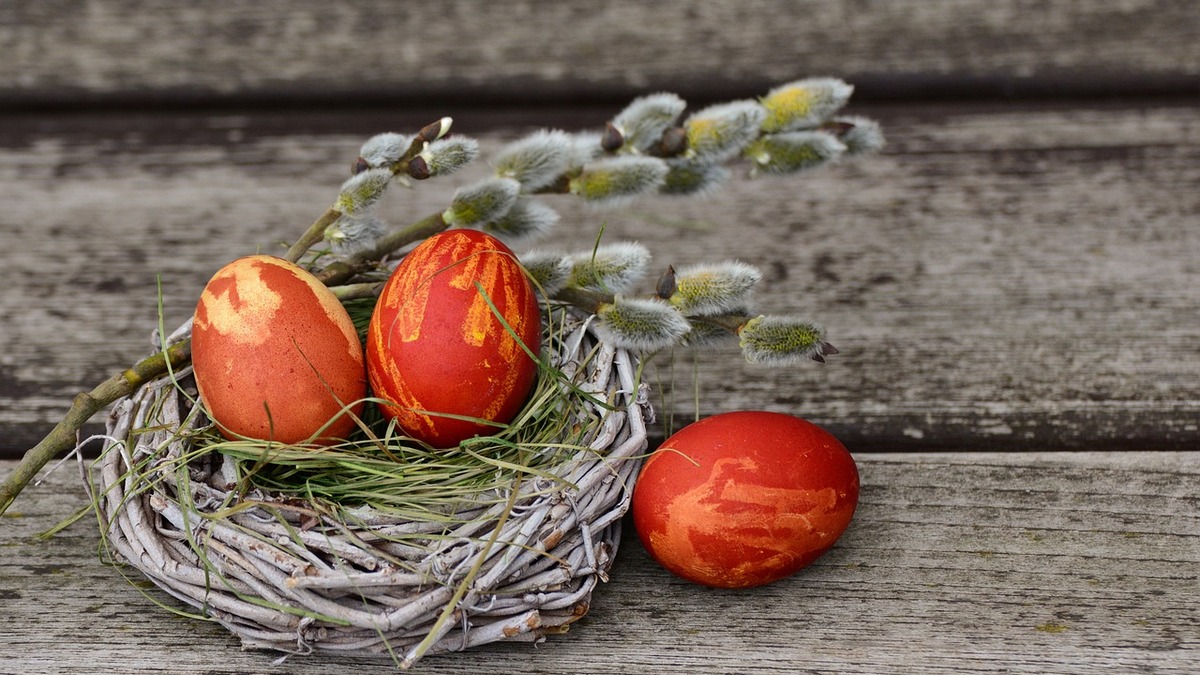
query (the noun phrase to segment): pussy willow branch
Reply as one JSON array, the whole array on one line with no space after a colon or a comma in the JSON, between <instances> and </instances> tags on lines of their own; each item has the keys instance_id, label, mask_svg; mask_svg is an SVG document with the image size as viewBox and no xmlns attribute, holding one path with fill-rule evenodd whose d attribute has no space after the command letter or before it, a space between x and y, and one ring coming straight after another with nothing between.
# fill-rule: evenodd
<instances>
[{"instance_id":1,"label":"pussy willow branch","mask_svg":"<svg viewBox=\"0 0 1200 675\"><path fill-rule=\"evenodd\" d=\"M566 287L554 294L553 299L567 303L577 308L592 314L599 313L602 307L615 302L615 295L608 292L572 287ZM733 334L737 334L740 330L752 317L747 315L735 313L697 317L687 316L688 321L701 321L721 328Z\"/></svg>"},{"instance_id":2,"label":"pussy willow branch","mask_svg":"<svg viewBox=\"0 0 1200 675\"><path fill-rule=\"evenodd\" d=\"M328 208L288 250L284 257L289 261L295 263L313 246L323 239L326 228L338 220L342 214L334 208Z\"/></svg>"},{"instance_id":3,"label":"pussy willow branch","mask_svg":"<svg viewBox=\"0 0 1200 675\"><path fill-rule=\"evenodd\" d=\"M368 270L385 257L407 245L444 231L447 226L440 213L427 217L408 226L381 237L373 248L354 255L344 261L336 261L315 273L316 277L328 286L336 286L344 283L358 274Z\"/></svg>"},{"instance_id":4,"label":"pussy willow branch","mask_svg":"<svg viewBox=\"0 0 1200 675\"><path fill-rule=\"evenodd\" d=\"M343 215L337 208L331 207L314 222L288 250L284 257L291 262L296 262L313 246L322 240L326 228L334 223ZM389 167L394 175L408 172L410 163L423 151L427 144L440 137L446 129L445 120L439 120L424 127L415 135L404 153ZM373 260L378 260L388 253L412 241L411 240L394 245L378 254ZM351 170L354 174L367 167L366 162L360 157ZM341 281L351 277L356 272L352 272ZM340 282L327 282L328 286ZM371 250L363 255L371 255ZM442 229L446 228L443 222Z\"/></svg>"},{"instance_id":5,"label":"pussy willow branch","mask_svg":"<svg viewBox=\"0 0 1200 675\"><path fill-rule=\"evenodd\" d=\"M163 376L173 368L181 368L190 363L190 340L174 345L165 351L145 359L87 392L77 395L68 413L42 441L25 453L16 470L0 486L0 515L4 512L39 470L58 454L72 449L76 443L76 436L83 425L102 409L122 397L132 394L142 383ZM448 226L439 212L380 238L374 247L342 261L337 261L316 272L317 278L328 287L340 287L358 275L371 269L387 256L408 245L445 230ZM331 206L287 250L285 257L293 263L301 259L306 252L323 238L325 230L343 215ZM444 120L426 126L417 133L406 152L390 167L395 174L408 171L409 163L431 142L445 133ZM612 297L578 289L564 289L556 298L593 313L603 304L612 302ZM370 296L374 291L371 285L355 284L340 290L342 299ZM565 175L541 192L564 193L568 191L570 177ZM355 173L363 168L361 157L354 167ZM736 326L732 324L728 327L736 333Z\"/></svg>"}]
</instances>

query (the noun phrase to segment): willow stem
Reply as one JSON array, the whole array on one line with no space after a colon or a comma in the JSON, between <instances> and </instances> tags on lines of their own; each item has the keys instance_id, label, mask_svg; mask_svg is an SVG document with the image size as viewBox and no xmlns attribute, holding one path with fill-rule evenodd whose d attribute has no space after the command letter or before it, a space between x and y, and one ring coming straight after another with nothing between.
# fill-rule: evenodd
<instances>
[{"instance_id":1,"label":"willow stem","mask_svg":"<svg viewBox=\"0 0 1200 675\"><path fill-rule=\"evenodd\" d=\"M568 286L560 290L553 295L553 299L567 303L590 314L597 314L602 305L614 303L615 299L613 294L605 292Z\"/></svg>"},{"instance_id":2,"label":"willow stem","mask_svg":"<svg viewBox=\"0 0 1200 675\"><path fill-rule=\"evenodd\" d=\"M384 282L364 282L349 285L330 287L330 289L337 298L341 301L364 298L373 297L377 295Z\"/></svg>"},{"instance_id":3,"label":"willow stem","mask_svg":"<svg viewBox=\"0 0 1200 675\"><path fill-rule=\"evenodd\" d=\"M323 239L325 230L342 215L339 211L331 207L309 227L307 231L290 247L285 256L288 261L295 263L314 245Z\"/></svg>"},{"instance_id":4,"label":"willow stem","mask_svg":"<svg viewBox=\"0 0 1200 675\"><path fill-rule=\"evenodd\" d=\"M721 315L716 315L700 317L688 317L692 321L702 321L723 328L733 334L737 335L745 325L752 317L742 314L725 314Z\"/></svg>"},{"instance_id":5,"label":"willow stem","mask_svg":"<svg viewBox=\"0 0 1200 675\"><path fill-rule=\"evenodd\" d=\"M316 273L317 278L328 286L340 285L359 273L363 272L388 255L407 245L444 231L447 226L440 213L427 217L404 228L391 233L379 239L373 248L358 254L345 261L336 261Z\"/></svg>"},{"instance_id":6,"label":"willow stem","mask_svg":"<svg viewBox=\"0 0 1200 675\"><path fill-rule=\"evenodd\" d=\"M421 220L406 227L386 235L380 238L373 249L365 254L374 260L378 260L395 251L405 246L443 231L448 227L440 212L426 217Z\"/></svg>"},{"instance_id":7,"label":"willow stem","mask_svg":"<svg viewBox=\"0 0 1200 675\"><path fill-rule=\"evenodd\" d=\"M33 479L37 472L59 453L68 451L75 447L77 442L76 435L85 423L101 409L122 397L130 395L146 382L162 376L173 369L185 367L189 362L191 355L191 341L186 340L144 359L133 366L111 377L88 392L81 392L75 397L67 414L43 440L25 454L12 474L8 476L0 487L0 514L5 512L25 486Z\"/></svg>"}]
</instances>

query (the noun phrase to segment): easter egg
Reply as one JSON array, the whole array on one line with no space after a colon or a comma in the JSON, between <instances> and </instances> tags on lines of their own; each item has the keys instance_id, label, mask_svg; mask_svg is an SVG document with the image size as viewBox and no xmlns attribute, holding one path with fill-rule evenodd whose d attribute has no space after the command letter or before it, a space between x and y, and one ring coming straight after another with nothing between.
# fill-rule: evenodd
<instances>
[{"instance_id":1,"label":"easter egg","mask_svg":"<svg viewBox=\"0 0 1200 675\"><path fill-rule=\"evenodd\" d=\"M634 523L642 544L655 560L678 576L700 584L724 588L743 588L763 585L787 577L813 562L836 542L850 522L858 502L859 478L854 458L834 436L811 422L778 412L742 411L719 414L693 423L668 438L647 461L635 486L631 505Z\"/></svg>"},{"instance_id":2,"label":"easter egg","mask_svg":"<svg viewBox=\"0 0 1200 675\"><path fill-rule=\"evenodd\" d=\"M385 401L380 410L407 435L438 448L452 447L472 436L493 434L520 411L534 382L538 365L531 355L540 353L541 316L534 289L511 250L494 237L476 230L453 229L429 237L406 256L394 270L382 290L369 325L366 347L367 369L374 396Z\"/></svg>"},{"instance_id":3,"label":"easter egg","mask_svg":"<svg viewBox=\"0 0 1200 675\"><path fill-rule=\"evenodd\" d=\"M295 445L310 440L326 444L346 437L356 425L352 415L342 414L344 406L354 404L351 410L357 415L366 392L365 364L361 343L347 311L328 288L299 266L277 257L254 255L238 259L221 268L205 286L195 310L192 334L192 359L197 387L209 414L226 438L244 437Z\"/></svg>"}]
</instances>

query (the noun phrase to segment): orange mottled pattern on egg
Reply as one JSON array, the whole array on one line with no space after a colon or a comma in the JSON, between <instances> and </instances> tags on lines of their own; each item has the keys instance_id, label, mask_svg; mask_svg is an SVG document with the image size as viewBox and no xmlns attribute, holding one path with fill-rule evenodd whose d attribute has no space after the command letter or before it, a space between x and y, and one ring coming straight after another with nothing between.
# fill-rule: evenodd
<instances>
[{"instance_id":1,"label":"orange mottled pattern on egg","mask_svg":"<svg viewBox=\"0 0 1200 675\"><path fill-rule=\"evenodd\" d=\"M403 258L382 290L367 333L367 368L374 395L388 402L381 410L408 435L438 447L450 447L471 436L494 433L498 427L474 420L509 423L525 401L536 375L536 362L525 349L536 355L540 349L541 317L534 290L512 252L494 237L475 230L449 230L429 238Z\"/></svg>"},{"instance_id":2,"label":"orange mottled pattern on egg","mask_svg":"<svg viewBox=\"0 0 1200 675\"><path fill-rule=\"evenodd\" d=\"M356 415L367 392L363 351L350 317L333 293L307 271L283 259L262 255L242 257L220 269L207 284L196 306L192 334L193 363L198 389L210 415L228 438L245 437L291 444L312 440L317 433L325 444L346 437L356 425L351 415L339 414L346 405L355 404L352 410Z\"/></svg>"},{"instance_id":3,"label":"orange mottled pattern on egg","mask_svg":"<svg viewBox=\"0 0 1200 675\"><path fill-rule=\"evenodd\" d=\"M848 526L856 507L859 489L857 469L852 458L838 440L816 425L785 414L753 411L720 414L687 426L664 442L645 465L636 485L632 505L635 525L644 546L665 568L691 581L715 587L736 588L756 586L781 579L808 565L830 548Z\"/></svg>"}]
</instances>

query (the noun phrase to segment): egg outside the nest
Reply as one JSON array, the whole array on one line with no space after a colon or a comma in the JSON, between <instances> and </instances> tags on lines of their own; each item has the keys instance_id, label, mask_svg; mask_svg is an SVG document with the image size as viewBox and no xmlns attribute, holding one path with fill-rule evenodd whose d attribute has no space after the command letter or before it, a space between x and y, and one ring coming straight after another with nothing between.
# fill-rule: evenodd
<instances>
[{"instance_id":1,"label":"egg outside the nest","mask_svg":"<svg viewBox=\"0 0 1200 675\"><path fill-rule=\"evenodd\" d=\"M542 327L541 313L533 287L512 251L496 238L477 230L453 229L428 237L399 263L382 289L369 325L366 345L367 369L374 396L388 402L379 408L386 418L393 419L405 434L437 448L452 447L473 436L494 434L519 413L535 381L540 348Z\"/></svg>"},{"instance_id":2,"label":"egg outside the nest","mask_svg":"<svg viewBox=\"0 0 1200 675\"><path fill-rule=\"evenodd\" d=\"M858 503L859 477L853 457L835 437L811 422L778 412L742 411L716 415L689 425L668 438L649 458L635 485L631 508L639 538L652 557L675 575L703 585L724 588L744 588L767 584L791 575L813 562L833 545L849 525Z\"/></svg>"},{"instance_id":3,"label":"egg outside the nest","mask_svg":"<svg viewBox=\"0 0 1200 675\"><path fill-rule=\"evenodd\" d=\"M326 445L343 439L353 431L366 394L365 362L361 344L350 317L335 295L309 272L291 262L271 256L255 255L238 259L221 268L206 285L196 307L192 332L192 361L198 390L210 416L227 439L248 438L294 445L310 440ZM353 404L348 415L343 407Z\"/></svg>"}]
</instances>

